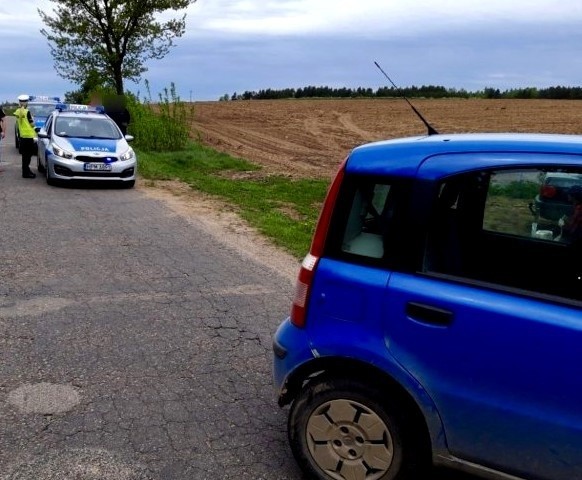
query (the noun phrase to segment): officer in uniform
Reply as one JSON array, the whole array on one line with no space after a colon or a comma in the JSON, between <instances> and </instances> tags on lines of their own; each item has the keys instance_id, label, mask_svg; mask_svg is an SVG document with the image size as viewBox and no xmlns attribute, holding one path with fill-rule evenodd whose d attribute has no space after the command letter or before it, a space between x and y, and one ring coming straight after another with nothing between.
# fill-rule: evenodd
<instances>
[{"instance_id":1,"label":"officer in uniform","mask_svg":"<svg viewBox=\"0 0 582 480\"><path fill-rule=\"evenodd\" d=\"M36 175L31 171L30 166L31 158L35 151L35 144L34 140L36 135L34 120L28 108L29 95L20 95L18 98L19 106L14 113L19 134L20 140L20 148L22 156L22 178L35 178Z\"/></svg>"}]
</instances>

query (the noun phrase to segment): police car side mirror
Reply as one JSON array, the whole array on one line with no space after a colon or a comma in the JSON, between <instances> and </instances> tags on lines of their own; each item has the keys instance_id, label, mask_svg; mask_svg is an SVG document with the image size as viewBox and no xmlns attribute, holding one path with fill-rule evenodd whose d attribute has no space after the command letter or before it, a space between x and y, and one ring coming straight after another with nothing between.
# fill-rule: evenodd
<instances>
[{"instance_id":1,"label":"police car side mirror","mask_svg":"<svg viewBox=\"0 0 582 480\"><path fill-rule=\"evenodd\" d=\"M127 142L130 142L134 140L134 136L130 135L125 135L124 137Z\"/></svg>"},{"instance_id":2,"label":"police car side mirror","mask_svg":"<svg viewBox=\"0 0 582 480\"><path fill-rule=\"evenodd\" d=\"M37 127L37 128L34 129L37 131L39 139L40 138L49 138L49 136L46 131L45 129Z\"/></svg>"}]
</instances>

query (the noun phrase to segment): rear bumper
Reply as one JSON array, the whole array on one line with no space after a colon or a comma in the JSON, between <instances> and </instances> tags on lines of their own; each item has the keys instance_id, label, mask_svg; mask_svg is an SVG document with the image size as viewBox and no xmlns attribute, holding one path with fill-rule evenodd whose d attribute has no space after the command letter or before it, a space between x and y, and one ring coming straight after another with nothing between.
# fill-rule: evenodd
<instances>
[{"instance_id":1,"label":"rear bumper","mask_svg":"<svg viewBox=\"0 0 582 480\"><path fill-rule=\"evenodd\" d=\"M291 401L287 387L288 380L299 367L315 358L314 352L312 351L305 329L300 329L292 325L288 317L278 328L273 338L273 378L274 384L278 398L279 405L283 406Z\"/></svg>"}]
</instances>

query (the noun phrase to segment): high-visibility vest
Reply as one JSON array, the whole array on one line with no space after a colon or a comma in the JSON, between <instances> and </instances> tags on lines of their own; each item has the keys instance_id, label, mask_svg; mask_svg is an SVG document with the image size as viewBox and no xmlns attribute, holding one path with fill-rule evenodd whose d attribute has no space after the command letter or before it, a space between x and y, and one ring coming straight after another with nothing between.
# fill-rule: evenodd
<instances>
[{"instance_id":1,"label":"high-visibility vest","mask_svg":"<svg viewBox=\"0 0 582 480\"><path fill-rule=\"evenodd\" d=\"M28 119L29 115L28 109L21 107L15 110L14 114L18 128L19 134L21 138L36 138L36 132L34 128L34 122L31 124ZM30 119L32 116L30 113Z\"/></svg>"}]
</instances>

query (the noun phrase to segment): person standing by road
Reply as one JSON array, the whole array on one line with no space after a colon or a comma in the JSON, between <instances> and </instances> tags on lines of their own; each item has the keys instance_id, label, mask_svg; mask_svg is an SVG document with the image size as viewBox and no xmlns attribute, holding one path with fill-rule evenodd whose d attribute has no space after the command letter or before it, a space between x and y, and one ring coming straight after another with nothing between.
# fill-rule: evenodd
<instances>
[{"instance_id":1,"label":"person standing by road","mask_svg":"<svg viewBox=\"0 0 582 480\"><path fill-rule=\"evenodd\" d=\"M104 103L105 111L114 121L120 129L123 135L127 135L128 126L130 122L130 114L125 103L127 103L125 97L121 95L117 95L113 96L109 96L105 98Z\"/></svg>"},{"instance_id":2,"label":"person standing by road","mask_svg":"<svg viewBox=\"0 0 582 480\"><path fill-rule=\"evenodd\" d=\"M14 113L19 134L20 140L20 147L22 158L22 178L34 178L37 176L30 170L30 163L35 147L35 143L34 141L36 134L33 116L28 109L28 105L29 95L20 95L18 98L19 106Z\"/></svg>"},{"instance_id":3,"label":"person standing by road","mask_svg":"<svg viewBox=\"0 0 582 480\"><path fill-rule=\"evenodd\" d=\"M5 121L4 119L6 115L1 106L0 107L0 148L2 144L2 141L5 137L5 132L6 128L5 125ZM0 152L0 171L2 171L2 160L1 149Z\"/></svg>"},{"instance_id":4,"label":"person standing by road","mask_svg":"<svg viewBox=\"0 0 582 480\"><path fill-rule=\"evenodd\" d=\"M6 115L5 114L2 107L0 105L0 141L5 138L5 121L4 119Z\"/></svg>"}]
</instances>

